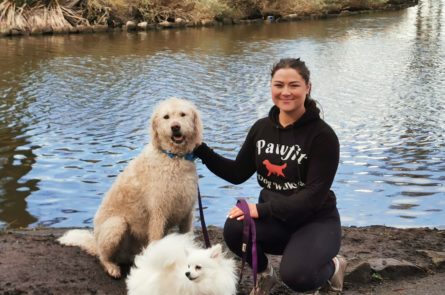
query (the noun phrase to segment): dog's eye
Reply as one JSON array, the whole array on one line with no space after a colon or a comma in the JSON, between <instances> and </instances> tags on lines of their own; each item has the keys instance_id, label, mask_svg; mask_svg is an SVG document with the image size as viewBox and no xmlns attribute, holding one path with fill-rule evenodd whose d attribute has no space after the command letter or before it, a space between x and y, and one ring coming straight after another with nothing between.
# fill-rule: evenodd
<instances>
[{"instance_id":1,"label":"dog's eye","mask_svg":"<svg viewBox=\"0 0 445 295\"><path fill-rule=\"evenodd\" d=\"M162 118L166 119L169 119L169 115L166 115Z\"/></svg>"},{"instance_id":2,"label":"dog's eye","mask_svg":"<svg viewBox=\"0 0 445 295\"><path fill-rule=\"evenodd\" d=\"M186 116L187 115L183 112L181 112L180 115L182 117Z\"/></svg>"},{"instance_id":3,"label":"dog's eye","mask_svg":"<svg viewBox=\"0 0 445 295\"><path fill-rule=\"evenodd\" d=\"M202 267L198 265L196 267L195 265L195 270L201 270Z\"/></svg>"}]
</instances>

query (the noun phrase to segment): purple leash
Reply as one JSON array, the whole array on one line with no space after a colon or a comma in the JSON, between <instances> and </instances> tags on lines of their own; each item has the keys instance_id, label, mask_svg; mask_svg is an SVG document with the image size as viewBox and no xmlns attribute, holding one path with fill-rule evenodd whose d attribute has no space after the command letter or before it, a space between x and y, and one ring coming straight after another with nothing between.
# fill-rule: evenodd
<instances>
[{"instance_id":1,"label":"purple leash","mask_svg":"<svg viewBox=\"0 0 445 295\"><path fill-rule=\"evenodd\" d=\"M237 202L236 206L242 210L244 214L243 228L242 249L243 254L242 257L242 263L240 271L239 282L241 282L242 278L243 271L247 257L247 245L249 241L249 237L251 236L251 240L252 248L251 250L252 254L252 269L253 273L254 289L257 281L257 269L258 265L257 258L256 232L255 223L250 214L250 211L246 199L240 198Z\"/></svg>"},{"instance_id":2,"label":"purple leash","mask_svg":"<svg viewBox=\"0 0 445 295\"><path fill-rule=\"evenodd\" d=\"M210 242L209 236L205 222L203 209L202 204L201 196L199 188L199 185L198 187L198 198L200 217L201 225L205 243L206 248L210 248L211 245Z\"/></svg>"}]
</instances>

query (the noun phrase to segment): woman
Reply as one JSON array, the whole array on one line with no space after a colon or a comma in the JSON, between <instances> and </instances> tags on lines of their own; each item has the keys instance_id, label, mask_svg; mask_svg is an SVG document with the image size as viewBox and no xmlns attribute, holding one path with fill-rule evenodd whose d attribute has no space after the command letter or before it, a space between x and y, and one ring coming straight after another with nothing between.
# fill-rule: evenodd
<instances>
[{"instance_id":1,"label":"woman","mask_svg":"<svg viewBox=\"0 0 445 295\"><path fill-rule=\"evenodd\" d=\"M302 292L316 289L328 282L332 290L341 292L346 264L345 258L335 256L339 253L341 238L341 226L334 193L330 190L339 162L339 143L336 135L329 125L321 119L315 101L310 98L311 84L309 71L304 62L299 59L286 58L281 60L273 66L271 73L271 91L273 104L268 117L258 120L251 128L244 143L235 160L226 159L217 154L203 142L194 152L214 174L232 183L237 184L244 182L257 172L257 180L262 188L258 204L249 203L250 214L256 223L259 279L256 287L256 294L268 294L277 281L275 272L268 262L267 254L282 255L280 270L282 281L295 291ZM237 207L230 209L224 228L224 238L230 250L241 257L242 234L244 213ZM251 266L251 256L246 259ZM248 254L252 250L248 244Z\"/></svg>"}]
</instances>

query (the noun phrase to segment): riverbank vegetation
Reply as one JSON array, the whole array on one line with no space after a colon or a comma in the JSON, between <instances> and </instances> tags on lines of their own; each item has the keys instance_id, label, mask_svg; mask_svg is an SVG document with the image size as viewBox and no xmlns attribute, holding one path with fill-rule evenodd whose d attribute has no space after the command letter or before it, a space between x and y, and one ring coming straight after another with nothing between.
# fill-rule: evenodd
<instances>
[{"instance_id":1,"label":"riverbank vegetation","mask_svg":"<svg viewBox=\"0 0 445 295\"><path fill-rule=\"evenodd\" d=\"M0 35L7 35L57 33L106 30L110 28L120 28L129 21L135 23L144 23L140 28L172 27L181 25L186 26L194 26L218 23L231 24L246 20L256 19L260 20L269 17L270 20L290 20L311 17L321 17L336 14L346 14L361 11L403 8L417 4L418 0L0 0Z\"/></svg>"}]
</instances>

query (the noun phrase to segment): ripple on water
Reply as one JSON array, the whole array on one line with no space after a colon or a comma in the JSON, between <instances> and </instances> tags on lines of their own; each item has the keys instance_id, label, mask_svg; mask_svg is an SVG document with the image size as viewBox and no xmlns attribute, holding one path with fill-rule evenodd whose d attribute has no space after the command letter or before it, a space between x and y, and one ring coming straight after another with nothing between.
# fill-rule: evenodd
<instances>
[{"instance_id":1,"label":"ripple on water","mask_svg":"<svg viewBox=\"0 0 445 295\"><path fill-rule=\"evenodd\" d=\"M0 180L0 223L4 223L3 203L13 204L21 225L74 226L89 225L101 199L117 175L148 141L148 120L155 104L161 99L174 96L190 99L199 107L204 123L204 140L219 153L234 158L252 123L267 114L271 104L269 89L269 73L272 62L283 56L300 56L309 64L312 77L312 96L320 102L325 120L335 129L341 144L340 164L333 188L336 193L343 223L347 225L443 226L445 154L445 78L443 28L437 18L439 7L434 1L427 0L428 4L404 11L319 21L279 24L267 26L236 26L229 28L182 30L174 32L149 32L145 34L56 37L0 40L0 62L7 65L8 72L0 72L0 139L0 172L4 174ZM198 171L209 224L222 225L227 212L241 195L256 200L259 190L254 176L241 186L230 185L213 175L198 160ZM25 63L20 56L29 56Z\"/></svg>"}]
</instances>

